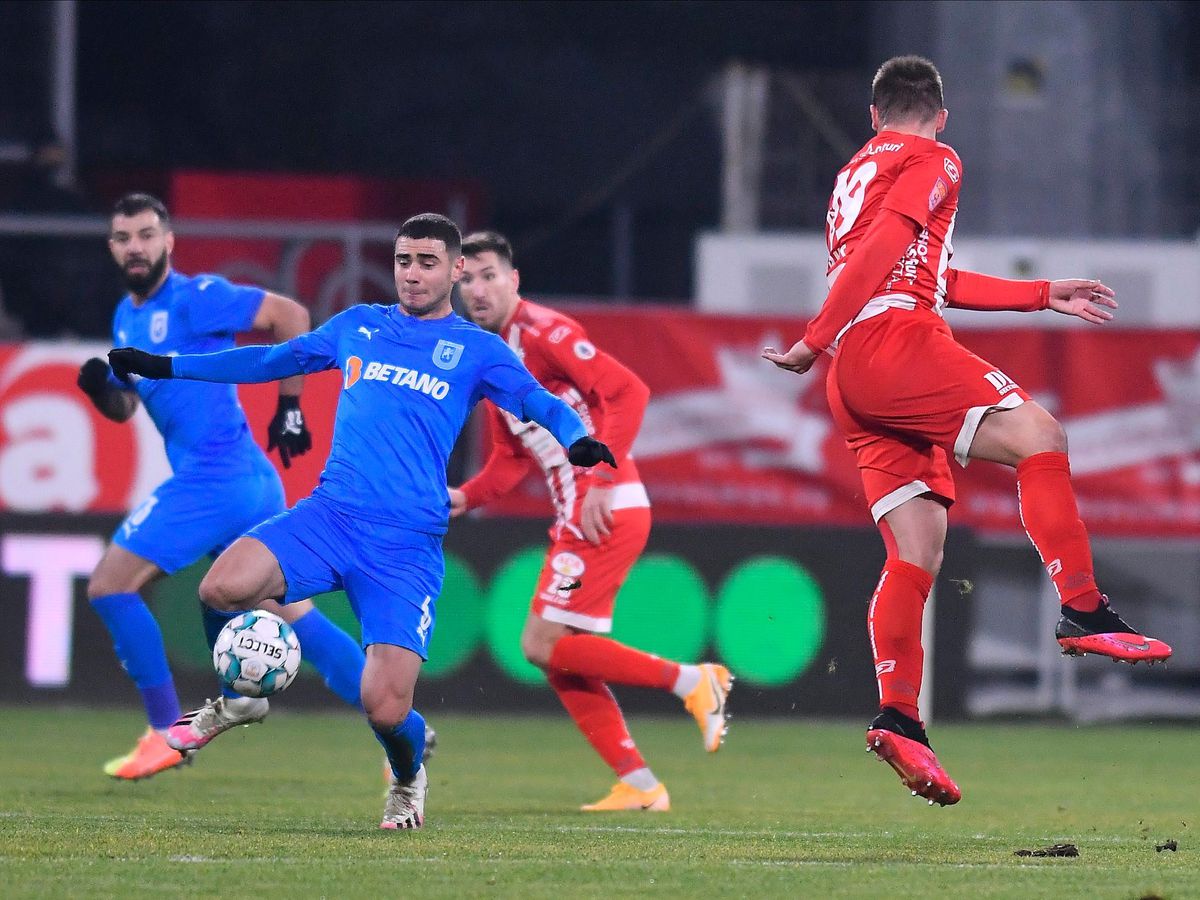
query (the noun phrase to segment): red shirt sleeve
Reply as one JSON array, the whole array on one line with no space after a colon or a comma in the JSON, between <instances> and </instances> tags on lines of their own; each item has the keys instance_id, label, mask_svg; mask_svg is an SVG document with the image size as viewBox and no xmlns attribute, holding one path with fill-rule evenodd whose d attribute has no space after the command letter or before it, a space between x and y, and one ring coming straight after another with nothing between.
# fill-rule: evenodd
<instances>
[{"instance_id":1,"label":"red shirt sleeve","mask_svg":"<svg viewBox=\"0 0 1200 900\"><path fill-rule=\"evenodd\" d=\"M486 400L486 429L491 445L490 454L482 470L460 487L466 496L468 509L485 505L514 489L530 470L532 461L518 439L508 428L498 407Z\"/></svg>"},{"instance_id":2,"label":"red shirt sleeve","mask_svg":"<svg viewBox=\"0 0 1200 900\"><path fill-rule=\"evenodd\" d=\"M948 269L946 279L946 296L948 305L957 308L986 311L993 310L1038 311L1048 308L1050 282L1046 280L1027 281L1006 279L967 271Z\"/></svg>"},{"instance_id":3,"label":"red shirt sleeve","mask_svg":"<svg viewBox=\"0 0 1200 900\"><path fill-rule=\"evenodd\" d=\"M613 357L593 345L582 330L576 327L564 338L557 342L544 341L540 348L563 379L575 385L590 409L599 410L600 430L594 437L608 445L619 465L629 456L651 395L648 387L638 376ZM603 471L588 470L603 479L606 467L598 467Z\"/></svg>"},{"instance_id":4,"label":"red shirt sleeve","mask_svg":"<svg viewBox=\"0 0 1200 900\"><path fill-rule=\"evenodd\" d=\"M881 211L872 222L862 240L850 255L817 316L809 322L803 340L815 353L823 352L835 341L838 335L860 312L921 230L910 218L892 211Z\"/></svg>"}]
</instances>

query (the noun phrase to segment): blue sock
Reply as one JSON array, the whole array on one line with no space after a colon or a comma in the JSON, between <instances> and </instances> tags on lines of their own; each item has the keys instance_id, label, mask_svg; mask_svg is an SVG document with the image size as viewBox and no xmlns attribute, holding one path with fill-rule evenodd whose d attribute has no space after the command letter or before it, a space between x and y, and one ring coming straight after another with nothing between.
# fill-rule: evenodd
<instances>
[{"instance_id":1,"label":"blue sock","mask_svg":"<svg viewBox=\"0 0 1200 900\"><path fill-rule=\"evenodd\" d=\"M316 607L291 624L301 643L302 656L320 672L329 688L349 705L361 709L360 692L362 673L365 666L365 654L357 642L347 633L335 625Z\"/></svg>"},{"instance_id":2,"label":"blue sock","mask_svg":"<svg viewBox=\"0 0 1200 900\"><path fill-rule=\"evenodd\" d=\"M237 616L241 615L241 611L225 612L217 610L201 602L202 620L206 638L210 651L213 649L217 638L224 625ZM227 686L218 678L220 693L227 698L236 698L242 696Z\"/></svg>"},{"instance_id":3,"label":"blue sock","mask_svg":"<svg viewBox=\"0 0 1200 900\"><path fill-rule=\"evenodd\" d=\"M373 729L377 738L384 748L393 773L400 782L407 783L413 779L420 767L425 745L425 722L423 717L413 708L402 723L386 733Z\"/></svg>"},{"instance_id":4,"label":"blue sock","mask_svg":"<svg viewBox=\"0 0 1200 900\"><path fill-rule=\"evenodd\" d=\"M91 600L91 604L110 632L117 657L142 694L149 723L155 729L166 729L180 717L181 711L165 652L161 631L156 621L138 593L120 593L101 596Z\"/></svg>"}]
</instances>

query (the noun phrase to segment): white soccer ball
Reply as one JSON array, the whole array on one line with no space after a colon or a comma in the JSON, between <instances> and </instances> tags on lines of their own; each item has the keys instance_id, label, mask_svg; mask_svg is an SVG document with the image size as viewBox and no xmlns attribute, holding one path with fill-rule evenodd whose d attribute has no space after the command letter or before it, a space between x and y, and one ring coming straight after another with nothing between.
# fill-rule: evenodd
<instances>
[{"instance_id":1,"label":"white soccer ball","mask_svg":"<svg viewBox=\"0 0 1200 900\"><path fill-rule=\"evenodd\" d=\"M279 616L262 610L251 610L230 620L219 633L213 649L213 661L217 672L225 685L240 694L251 697L263 697L278 693L290 685L297 675L301 660L300 644L293 628Z\"/></svg>"}]
</instances>

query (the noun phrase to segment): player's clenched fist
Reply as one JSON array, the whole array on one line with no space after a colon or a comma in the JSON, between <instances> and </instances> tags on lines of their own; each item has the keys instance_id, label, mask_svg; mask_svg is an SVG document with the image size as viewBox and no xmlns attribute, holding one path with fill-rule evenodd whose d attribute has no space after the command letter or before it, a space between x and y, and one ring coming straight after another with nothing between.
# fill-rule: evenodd
<instances>
[{"instance_id":1,"label":"player's clenched fist","mask_svg":"<svg viewBox=\"0 0 1200 900\"><path fill-rule=\"evenodd\" d=\"M131 347L125 347L109 351L108 358L114 374L121 379L128 380L129 375L134 374L153 379L167 379L173 377L171 357L153 354Z\"/></svg>"},{"instance_id":2,"label":"player's clenched fist","mask_svg":"<svg viewBox=\"0 0 1200 900\"><path fill-rule=\"evenodd\" d=\"M268 451L278 448L281 461L285 468L290 468L292 457L302 455L312 448L312 439L300 407L299 397L291 395L280 395L276 413L268 427Z\"/></svg>"},{"instance_id":3,"label":"player's clenched fist","mask_svg":"<svg viewBox=\"0 0 1200 900\"><path fill-rule=\"evenodd\" d=\"M108 385L109 365L103 360L95 357L87 360L81 367L77 377L77 386L86 394L91 397L97 397L103 395Z\"/></svg>"},{"instance_id":4,"label":"player's clenched fist","mask_svg":"<svg viewBox=\"0 0 1200 900\"><path fill-rule=\"evenodd\" d=\"M617 467L616 460L607 445L589 436L586 436L575 441L568 449L568 459L573 465L583 467L592 467L603 461L613 468Z\"/></svg>"}]
</instances>

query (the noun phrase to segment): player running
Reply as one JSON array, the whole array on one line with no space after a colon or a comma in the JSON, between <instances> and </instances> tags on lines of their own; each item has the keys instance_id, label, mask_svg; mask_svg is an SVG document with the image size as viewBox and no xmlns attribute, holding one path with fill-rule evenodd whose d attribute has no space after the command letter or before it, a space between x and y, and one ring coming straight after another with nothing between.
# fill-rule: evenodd
<instances>
[{"instance_id":1,"label":"player running","mask_svg":"<svg viewBox=\"0 0 1200 900\"><path fill-rule=\"evenodd\" d=\"M485 396L520 419L537 421L565 447L574 465L616 464L608 447L591 437L576 411L540 386L504 342L453 313L450 292L464 271L459 229L445 216L423 213L404 222L395 241L394 270L399 305L359 305L342 312L317 329L279 345L247 347L203 355L161 356L126 347L109 353L115 371L159 379L182 378L220 382L261 382L337 368L344 374L332 447L317 489L293 508L254 528L219 557L199 587L202 601L226 612L243 611L273 597L286 604L318 592L344 588L360 622L367 659L360 686L363 710L391 765L393 778L380 828L415 829L423 825L427 777L421 761L425 739L425 721L413 707L415 685L432 634L444 571L441 541L450 516L445 474L449 454L471 408Z\"/></svg>"},{"instance_id":2,"label":"player running","mask_svg":"<svg viewBox=\"0 0 1200 900\"><path fill-rule=\"evenodd\" d=\"M1057 421L1004 373L958 344L940 314L944 306L981 310L1052 310L1099 325L1113 318L1114 291L1095 280L1012 281L949 268L963 166L952 148L935 140L947 120L940 74L929 60L906 55L886 61L872 83L871 122L876 133L837 176L826 223L830 291L821 311L808 325L804 337L783 354L766 347L762 356L797 375L806 372L823 351L834 355L826 386L831 412L857 460L871 512L882 533L889 554L868 610L868 625L882 709L867 731L868 748L890 764L913 793L943 805L958 802L961 791L942 769L928 742L917 705L922 673L921 625L924 605L942 561L948 510L955 497L949 455L964 466L976 458L1015 467L1021 520L1063 604L1055 636L1067 655L1093 653L1132 663L1167 659L1171 647L1137 632L1117 615L1095 583L1089 538L1079 515L1071 482L1065 433Z\"/></svg>"},{"instance_id":3,"label":"player running","mask_svg":"<svg viewBox=\"0 0 1200 900\"><path fill-rule=\"evenodd\" d=\"M227 728L262 720L270 706L265 698L244 698L226 689L218 699L189 714L180 726L199 740L177 748L168 745L167 732L182 715L158 624L139 593L147 585L225 547L251 527L285 509L284 491L276 470L253 439L232 386L128 382L113 376L106 361L93 357L81 367L77 383L104 416L120 423L129 420L142 402L163 438L173 474L133 511L118 528L88 583L88 597L112 636L118 658L141 692L150 726L131 752L108 762L103 770L112 777L128 780L146 778L189 761L185 747L196 747ZM113 333L116 346L130 345L166 354L214 351L234 346L234 335L251 329L269 331L277 341L292 338L309 328L308 310L291 299L254 287L235 285L216 275L185 276L170 268L174 237L165 205L149 194L133 193L115 204L108 245L130 291L115 311ZM332 689L349 704L358 705L358 681L365 658L355 642L307 601L288 608L269 607L292 623L303 645L305 658L316 666ZM268 449L278 448L283 465L312 447L299 402L302 378L282 382L277 411L269 426ZM229 616L202 605L203 624L210 647Z\"/></svg>"},{"instance_id":4,"label":"player running","mask_svg":"<svg viewBox=\"0 0 1200 900\"><path fill-rule=\"evenodd\" d=\"M665 786L656 778L635 746L608 683L627 684L675 692L698 722L707 751L718 751L726 730L725 706L733 678L725 667L713 664L681 665L601 637L610 631L616 595L645 546L651 523L649 500L630 453L649 399L649 389L633 372L592 344L576 320L521 298L510 242L496 232L480 232L467 236L462 249L466 259L460 290L474 323L501 336L545 388L575 408L592 433L612 449L618 468L577 470L543 427L523 421L489 403L486 416L493 447L483 470L459 488L450 490L452 517L488 503L514 488L535 464L544 472L556 512L549 548L520 641L526 658L546 672L547 680L580 730L620 780L604 799L581 807L585 811L636 810L667 811L671 802Z\"/></svg>"}]
</instances>

